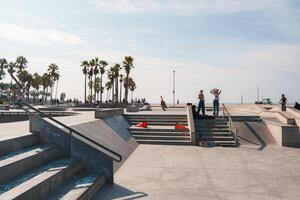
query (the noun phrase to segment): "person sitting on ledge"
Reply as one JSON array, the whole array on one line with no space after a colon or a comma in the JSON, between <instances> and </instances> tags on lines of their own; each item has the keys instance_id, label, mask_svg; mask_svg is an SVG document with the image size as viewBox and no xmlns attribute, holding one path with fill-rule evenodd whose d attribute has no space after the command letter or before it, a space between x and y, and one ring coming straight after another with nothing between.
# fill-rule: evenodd
<instances>
[{"instance_id":1,"label":"person sitting on ledge","mask_svg":"<svg viewBox=\"0 0 300 200\"><path fill-rule=\"evenodd\" d=\"M162 96L160 96L161 100L161 106L164 112L165 111L166 111L167 106L165 102L166 101L164 101Z\"/></svg>"}]
</instances>

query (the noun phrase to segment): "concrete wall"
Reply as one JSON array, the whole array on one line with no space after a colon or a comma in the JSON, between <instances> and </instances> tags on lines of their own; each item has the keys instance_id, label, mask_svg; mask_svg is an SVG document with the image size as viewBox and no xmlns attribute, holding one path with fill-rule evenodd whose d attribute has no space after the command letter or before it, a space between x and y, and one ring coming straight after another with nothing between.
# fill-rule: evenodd
<instances>
[{"instance_id":1,"label":"concrete wall","mask_svg":"<svg viewBox=\"0 0 300 200\"><path fill-rule=\"evenodd\" d=\"M63 151L65 157L70 157L83 161L84 167L88 169L107 176L109 181L113 182L113 162L111 158L103 152L103 150L95 145L91 144L87 141L80 137L73 134L73 137L71 137L68 131L64 129L57 127L43 119L35 116L30 116L30 131L33 133L38 135L40 142L45 143L55 144L60 146ZM102 141L97 141L100 143Z\"/></svg>"}]
</instances>

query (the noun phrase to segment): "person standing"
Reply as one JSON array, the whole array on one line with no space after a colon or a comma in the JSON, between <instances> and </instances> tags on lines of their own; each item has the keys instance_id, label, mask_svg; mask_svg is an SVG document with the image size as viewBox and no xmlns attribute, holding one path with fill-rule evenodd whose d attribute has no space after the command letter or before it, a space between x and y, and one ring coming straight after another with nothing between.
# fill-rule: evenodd
<instances>
[{"instance_id":1,"label":"person standing","mask_svg":"<svg viewBox=\"0 0 300 200\"><path fill-rule=\"evenodd\" d=\"M280 101L281 105L281 109L282 111L286 111L286 107L287 99L283 93Z\"/></svg>"},{"instance_id":2,"label":"person standing","mask_svg":"<svg viewBox=\"0 0 300 200\"><path fill-rule=\"evenodd\" d=\"M218 116L219 112L219 101L221 92L222 91L216 88L213 89L209 92L214 95L213 106L213 114L214 116Z\"/></svg>"},{"instance_id":3,"label":"person standing","mask_svg":"<svg viewBox=\"0 0 300 200\"><path fill-rule=\"evenodd\" d=\"M200 92L198 96L199 101L198 106L197 114L200 114L200 110L202 113L202 115L205 115L205 98L203 92L203 90L200 90Z\"/></svg>"},{"instance_id":4,"label":"person standing","mask_svg":"<svg viewBox=\"0 0 300 200\"><path fill-rule=\"evenodd\" d=\"M167 106L165 102L166 101L164 101L162 96L160 96L161 100L161 106L164 112L165 111L166 111Z\"/></svg>"}]
</instances>

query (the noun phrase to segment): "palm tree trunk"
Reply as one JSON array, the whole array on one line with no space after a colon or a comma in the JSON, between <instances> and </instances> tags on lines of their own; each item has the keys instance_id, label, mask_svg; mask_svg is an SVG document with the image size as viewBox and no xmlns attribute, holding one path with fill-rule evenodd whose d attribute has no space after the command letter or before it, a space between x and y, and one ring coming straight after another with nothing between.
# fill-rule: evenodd
<instances>
[{"instance_id":1,"label":"palm tree trunk","mask_svg":"<svg viewBox=\"0 0 300 200\"><path fill-rule=\"evenodd\" d=\"M114 81L112 84L112 101L114 101L114 92L115 89L114 85ZM112 79L112 81L113 81L113 80Z\"/></svg>"},{"instance_id":2,"label":"palm tree trunk","mask_svg":"<svg viewBox=\"0 0 300 200\"><path fill-rule=\"evenodd\" d=\"M57 79L56 86L55 99L57 99L58 86L58 81Z\"/></svg>"},{"instance_id":3,"label":"palm tree trunk","mask_svg":"<svg viewBox=\"0 0 300 200\"><path fill-rule=\"evenodd\" d=\"M87 93L86 89L87 83L86 85L87 80L86 79L87 79L87 75L85 74L85 80L84 93L84 103L86 103L87 102L86 97L86 91Z\"/></svg>"},{"instance_id":4,"label":"palm tree trunk","mask_svg":"<svg viewBox=\"0 0 300 200\"><path fill-rule=\"evenodd\" d=\"M120 103L122 103L122 84L120 84Z\"/></svg>"},{"instance_id":5,"label":"palm tree trunk","mask_svg":"<svg viewBox=\"0 0 300 200\"><path fill-rule=\"evenodd\" d=\"M97 95L96 88L96 75L95 73L94 82L94 103L96 100L96 93Z\"/></svg>"},{"instance_id":6,"label":"palm tree trunk","mask_svg":"<svg viewBox=\"0 0 300 200\"><path fill-rule=\"evenodd\" d=\"M125 94L125 99L127 103L128 101L128 84L129 74L126 74L126 78L125 82L126 80Z\"/></svg>"},{"instance_id":7,"label":"palm tree trunk","mask_svg":"<svg viewBox=\"0 0 300 200\"><path fill-rule=\"evenodd\" d=\"M118 93L119 95L118 86L118 77L116 77L115 82L115 88L116 86L115 90L116 102L120 101L119 100L118 96L119 98Z\"/></svg>"},{"instance_id":8,"label":"palm tree trunk","mask_svg":"<svg viewBox=\"0 0 300 200\"><path fill-rule=\"evenodd\" d=\"M101 90L102 86L102 78L103 76L101 72L100 86L100 88ZM100 90L100 101L102 104L102 91Z\"/></svg>"}]
</instances>

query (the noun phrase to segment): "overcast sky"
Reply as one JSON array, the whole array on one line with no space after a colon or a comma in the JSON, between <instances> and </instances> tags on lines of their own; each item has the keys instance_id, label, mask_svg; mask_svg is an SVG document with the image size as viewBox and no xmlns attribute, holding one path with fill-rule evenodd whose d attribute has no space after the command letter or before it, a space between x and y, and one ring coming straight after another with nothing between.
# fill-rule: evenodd
<instances>
[{"instance_id":1,"label":"overcast sky","mask_svg":"<svg viewBox=\"0 0 300 200\"><path fill-rule=\"evenodd\" d=\"M204 89L208 102L212 99L208 91L215 86L223 89L222 102L240 102L240 97L243 93L245 102L254 102L256 98L256 89L259 85L261 89L261 96L270 98L277 103L281 93L285 93L290 101L300 101L300 0L152 0L25 0L0 0L1 9L0 16L0 56L12 60L21 54L29 60L29 71L43 73L48 65L53 62L60 66L61 79L59 83L59 92L66 92L69 98L77 97L83 98L84 79L80 66L80 61L97 57L108 61L111 65L121 62L124 56L130 55L134 57L135 68L132 75L138 85L134 97L144 97L151 102L159 102L159 96L163 95L168 102L172 102L172 71L176 70L176 86L177 98L182 102L196 102L199 89Z\"/></svg>"}]
</instances>

